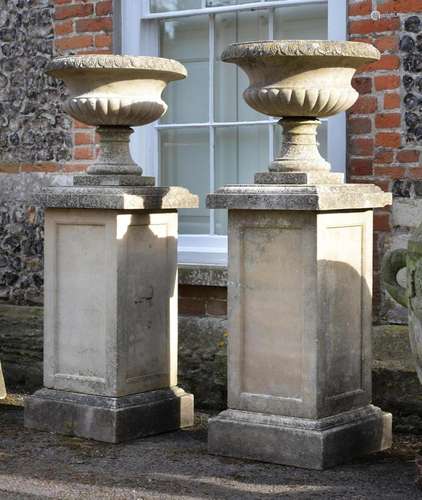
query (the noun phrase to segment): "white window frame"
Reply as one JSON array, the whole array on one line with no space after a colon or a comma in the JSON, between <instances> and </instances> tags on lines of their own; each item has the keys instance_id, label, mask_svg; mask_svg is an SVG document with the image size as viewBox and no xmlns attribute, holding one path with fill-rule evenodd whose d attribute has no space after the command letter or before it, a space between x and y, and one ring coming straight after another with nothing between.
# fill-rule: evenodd
<instances>
[{"instance_id":1,"label":"white window frame","mask_svg":"<svg viewBox=\"0 0 422 500\"><path fill-rule=\"evenodd\" d=\"M122 54L159 56L159 27L157 22L161 19L210 14L211 27L216 13L256 9L266 9L289 5L328 4L328 39L341 41L347 39L347 0L285 0L269 1L261 0L253 3L179 11L154 13L149 12L149 0L121 0L120 9L120 39L117 45ZM158 133L160 129L198 127L209 128L210 185L211 190L215 190L214 177L214 148L215 128L225 126L263 126L267 124L269 128L269 161L273 160L273 125L278 120L270 120L243 122L213 122L214 112L213 91L209 92L209 116L213 119L205 123L160 124L156 122L150 125L136 128L131 140L131 150L134 160L141 165L146 175L153 175L160 183L159 152L159 140ZM178 245L179 263L223 265L227 262L227 237L213 234L214 228L214 214L211 210L210 219L211 234L197 235L179 235ZM334 171L345 173L346 166L346 120L344 112L329 119L327 129L327 155ZM214 53L214 29L209 29L209 51ZM272 39L273 13L270 9L269 14L270 23L269 38ZM209 79L213 82L213 61L210 56ZM205 6L205 0L197 0L202 2Z\"/></svg>"}]
</instances>

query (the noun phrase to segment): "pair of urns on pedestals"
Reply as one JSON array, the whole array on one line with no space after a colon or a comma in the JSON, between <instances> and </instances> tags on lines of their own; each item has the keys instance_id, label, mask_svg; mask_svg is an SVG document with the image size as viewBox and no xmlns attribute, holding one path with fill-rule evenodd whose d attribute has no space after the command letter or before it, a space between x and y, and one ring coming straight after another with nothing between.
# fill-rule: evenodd
<instances>
[{"instance_id":1,"label":"pair of urns on pedestals","mask_svg":"<svg viewBox=\"0 0 422 500\"><path fill-rule=\"evenodd\" d=\"M359 96L350 84L357 67L380 59L378 50L362 42L292 41L245 42L227 47L221 60L239 65L248 75L250 83L243 96L252 109L279 118L283 129L282 148L266 172L256 173L255 184L226 186L207 196L207 207L229 209L228 312L229 347L228 358L228 409L209 422L209 446L212 453L319 469L340 463L357 455L383 449L391 444L391 416L371 405L372 208L389 205L392 196L371 185L347 185L319 154L316 136L319 119L347 110ZM65 81L70 94L64 109L76 119L99 128L100 156L84 175L74 176L73 186L51 186L38 199L46 207L44 388L26 400L25 425L34 428L114 442L193 425L193 397L177 387L177 208L198 206L198 198L181 187L156 187L154 178L144 176L129 154L130 126L144 125L158 119L167 109L160 97L167 83L186 77L186 69L176 61L150 57L93 55L57 58L50 64L49 74Z\"/></svg>"}]
</instances>

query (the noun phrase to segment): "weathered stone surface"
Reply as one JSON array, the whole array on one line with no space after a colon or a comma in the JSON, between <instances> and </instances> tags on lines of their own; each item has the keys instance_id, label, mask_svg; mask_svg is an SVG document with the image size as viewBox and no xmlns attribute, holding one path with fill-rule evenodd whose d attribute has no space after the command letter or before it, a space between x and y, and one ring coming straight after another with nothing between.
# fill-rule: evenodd
<instances>
[{"instance_id":1,"label":"weathered stone surface","mask_svg":"<svg viewBox=\"0 0 422 500\"><path fill-rule=\"evenodd\" d=\"M155 182L155 178L153 177L141 175L93 175L95 174L88 175L82 174L84 175L75 175L73 178L73 185L76 186L154 186Z\"/></svg>"},{"instance_id":2,"label":"weathered stone surface","mask_svg":"<svg viewBox=\"0 0 422 500\"><path fill-rule=\"evenodd\" d=\"M254 180L256 184L306 184L310 185L329 184L340 184L344 182L344 174L331 172L262 172L260 173L256 173Z\"/></svg>"},{"instance_id":3,"label":"weathered stone surface","mask_svg":"<svg viewBox=\"0 0 422 500\"><path fill-rule=\"evenodd\" d=\"M140 56L106 55L79 55L75 56L59 57L49 63L47 69L48 74L65 82L70 95L63 108L73 117L89 125L122 128L147 124L159 119L165 112L167 108L166 103L161 99L161 95L167 83L185 78L187 73L186 68L178 61L156 57Z\"/></svg>"},{"instance_id":4,"label":"weathered stone surface","mask_svg":"<svg viewBox=\"0 0 422 500\"><path fill-rule=\"evenodd\" d=\"M163 210L157 205L154 210L141 210L126 212L119 210L45 209L45 262L44 387L55 391L42 391L29 398L25 413L27 427L74 435L109 442L117 442L183 427L193 423L193 397L177 389L177 214L175 210ZM67 191L88 190L100 191L95 196L100 199L102 190L120 191L116 188L71 188ZM151 187L144 190L158 190Z\"/></svg>"},{"instance_id":5,"label":"weathered stone surface","mask_svg":"<svg viewBox=\"0 0 422 500\"><path fill-rule=\"evenodd\" d=\"M386 193L376 186L371 184L341 184L309 186L305 185L228 185L207 196L207 208L245 209L256 210L298 210L315 211L372 208L385 206L391 204L392 197L390 193Z\"/></svg>"},{"instance_id":6,"label":"weathered stone surface","mask_svg":"<svg viewBox=\"0 0 422 500\"><path fill-rule=\"evenodd\" d=\"M373 352L374 356L373 371L373 381L374 403L381 406L394 414L394 428L398 431L422 433L422 389L416 373L414 357L411 351L407 326L401 325L381 325L373 327Z\"/></svg>"},{"instance_id":7,"label":"weathered stone surface","mask_svg":"<svg viewBox=\"0 0 422 500\"><path fill-rule=\"evenodd\" d=\"M194 393L196 407L214 410L226 408L227 402L227 344L228 334L225 319L179 316L179 376L180 384L186 391Z\"/></svg>"},{"instance_id":8,"label":"weathered stone surface","mask_svg":"<svg viewBox=\"0 0 422 500\"><path fill-rule=\"evenodd\" d=\"M358 61L356 60L348 60L348 58L362 59L364 63L379 59L380 55L378 50L369 44L358 42L315 40L271 40L267 41L255 41L231 44L222 52L221 59L225 62L234 62L239 64L252 65L258 58L265 62L266 70L270 73L269 67L273 64L277 64L281 58L285 62L287 57L298 58L302 56L315 58L319 58L318 63L327 67L337 58L345 58L346 63L344 67L349 67L354 68ZM326 75L320 75L320 77L325 83L326 79Z\"/></svg>"},{"instance_id":9,"label":"weathered stone surface","mask_svg":"<svg viewBox=\"0 0 422 500\"><path fill-rule=\"evenodd\" d=\"M392 218L392 222L393 226L397 226L406 227L414 229L419 225L422 219L422 198L417 197L411 198L401 198L395 198L393 203Z\"/></svg>"},{"instance_id":10,"label":"weathered stone surface","mask_svg":"<svg viewBox=\"0 0 422 500\"><path fill-rule=\"evenodd\" d=\"M391 414L382 412L378 407L370 406L318 420L312 420L236 410L228 410L209 420L209 453L233 457L251 459L311 469L325 469L348 461L358 456L390 448L392 443L391 424Z\"/></svg>"},{"instance_id":11,"label":"weathered stone surface","mask_svg":"<svg viewBox=\"0 0 422 500\"><path fill-rule=\"evenodd\" d=\"M409 181L406 188L405 196L399 195L394 196L391 211L392 230L383 237L383 247L385 254L397 249L403 248L407 248L409 238L422 219L422 199L420 196L420 181ZM392 299L389 294L383 291L379 314L382 321L386 321L395 324L399 323L404 324L408 324L408 311L402 306ZM406 286L406 273L401 273L403 280L403 286Z\"/></svg>"},{"instance_id":12,"label":"weathered stone surface","mask_svg":"<svg viewBox=\"0 0 422 500\"><path fill-rule=\"evenodd\" d=\"M96 396L48 389L41 389L25 400L25 426L29 428L97 440L105 442L116 443L192 426L193 422L193 396L185 393L182 389L175 387L117 398Z\"/></svg>"},{"instance_id":13,"label":"weathered stone surface","mask_svg":"<svg viewBox=\"0 0 422 500\"><path fill-rule=\"evenodd\" d=\"M48 66L48 74L65 81L70 94L63 108L74 118L86 124L96 126L100 136L99 155L95 162L88 167L87 172L93 174L141 174L142 170L132 159L129 148L129 137L133 130L131 126L145 125L158 119L167 111L167 106L160 96L169 82L185 78L187 73L186 68L177 61L157 57L113 55L95 55L91 54L56 58Z\"/></svg>"},{"instance_id":14,"label":"weathered stone surface","mask_svg":"<svg viewBox=\"0 0 422 500\"><path fill-rule=\"evenodd\" d=\"M44 336L44 385L49 388L115 397L177 385L177 301L176 274L177 215L174 211L138 212L123 213L119 211L47 209L45 213L45 270L46 284Z\"/></svg>"},{"instance_id":15,"label":"weathered stone surface","mask_svg":"<svg viewBox=\"0 0 422 500\"><path fill-rule=\"evenodd\" d=\"M178 269L178 278L179 284L184 285L214 286L224 287L227 286L227 267L223 266L211 266L209 265L205 266L183 264L179 264Z\"/></svg>"},{"instance_id":16,"label":"weathered stone surface","mask_svg":"<svg viewBox=\"0 0 422 500\"><path fill-rule=\"evenodd\" d=\"M54 7L48 0L40 0L36 2L27 2L20 0L0 0L0 163L26 163L52 161L65 161L70 159L72 143L70 133L71 121L61 108L66 94L63 84L49 77L44 71L53 54L53 28L52 23Z\"/></svg>"},{"instance_id":17,"label":"weathered stone surface","mask_svg":"<svg viewBox=\"0 0 422 500\"><path fill-rule=\"evenodd\" d=\"M371 385L372 227L372 210L315 211L275 210L269 203L266 210L229 210L228 328L229 332L228 365L228 410L209 422L209 448L212 453L311 468L326 468L351 459L356 455L381 450L391 445L391 417L377 408L366 413L372 399ZM346 192L347 184L324 188ZM273 186L274 192L286 186ZM240 186L239 191L253 192ZM258 192L263 189L262 185L256 186Z\"/></svg>"},{"instance_id":18,"label":"weathered stone surface","mask_svg":"<svg viewBox=\"0 0 422 500\"><path fill-rule=\"evenodd\" d=\"M358 42L338 42L318 40L271 40L238 43L232 44L225 49L221 56L222 61L237 64L249 77L249 86L243 93L244 100L255 110L269 116L282 118L279 122L283 129L281 150L269 167L270 172L329 172L331 165L320 156L316 135L320 122L317 118L331 116L346 110L354 104L358 97L358 93L351 85L351 79L356 69L366 63L376 61L381 57L379 51L371 45Z\"/></svg>"},{"instance_id":19,"label":"weathered stone surface","mask_svg":"<svg viewBox=\"0 0 422 500\"><path fill-rule=\"evenodd\" d=\"M185 208L198 208L199 200L198 196L190 193L186 188L178 187L156 187L150 186L146 187L126 186L105 186L101 188L89 186L81 187L51 187L33 196L34 203L43 207L56 208L78 208L121 210L158 210Z\"/></svg>"},{"instance_id":20,"label":"weathered stone surface","mask_svg":"<svg viewBox=\"0 0 422 500\"><path fill-rule=\"evenodd\" d=\"M84 55L66 56L58 57L49 63L48 68L49 73L58 78L61 78L67 74L75 73L80 70L88 70L95 80L95 73L103 75L109 71L119 70L122 75L126 69L132 76L137 74L141 78L147 75L154 77L159 75L167 81L184 79L187 75L187 70L180 62L170 59L147 56L113 55L108 54L104 55L89 54L91 55Z\"/></svg>"},{"instance_id":21,"label":"weathered stone surface","mask_svg":"<svg viewBox=\"0 0 422 500\"><path fill-rule=\"evenodd\" d=\"M382 325L373 327L373 403L394 414L394 428L399 431L417 432L422 434L422 388L417 378L409 342L407 325ZM179 380L182 387L195 395L195 407L217 410L226 408L226 347L228 336L226 321L217 318L179 317ZM43 316L43 309L39 307L11 306L0 305L0 356L6 381L9 386L24 385L31 390L42 386Z\"/></svg>"},{"instance_id":22,"label":"weathered stone surface","mask_svg":"<svg viewBox=\"0 0 422 500\"><path fill-rule=\"evenodd\" d=\"M11 386L22 385L29 389L39 388L42 384L43 337L43 309L39 307L0 305L0 359L2 363L6 384Z\"/></svg>"},{"instance_id":23,"label":"weathered stone surface","mask_svg":"<svg viewBox=\"0 0 422 500\"><path fill-rule=\"evenodd\" d=\"M227 339L226 320L218 318L208 318L179 316L179 376L180 384L186 391L195 393L195 403L197 407L217 410L226 408L226 361ZM0 305L0 355L7 384L12 386L23 385L30 390L41 387L43 372L42 364L43 356L43 307L12 306Z\"/></svg>"}]
</instances>

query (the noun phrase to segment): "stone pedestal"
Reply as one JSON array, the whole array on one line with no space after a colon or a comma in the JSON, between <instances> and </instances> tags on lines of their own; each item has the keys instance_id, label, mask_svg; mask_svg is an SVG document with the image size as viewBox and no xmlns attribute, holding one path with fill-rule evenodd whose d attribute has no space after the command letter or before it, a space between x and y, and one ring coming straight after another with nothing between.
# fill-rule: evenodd
<instances>
[{"instance_id":1,"label":"stone pedestal","mask_svg":"<svg viewBox=\"0 0 422 500\"><path fill-rule=\"evenodd\" d=\"M355 456L388 448L391 443L391 416L371 405L372 208L391 204L391 196L372 185L271 185L227 186L208 196L209 208L229 208L229 249L228 306L229 310L228 409L209 421L209 449L211 453L316 469L334 466Z\"/></svg>"},{"instance_id":2,"label":"stone pedestal","mask_svg":"<svg viewBox=\"0 0 422 500\"><path fill-rule=\"evenodd\" d=\"M109 186L95 187L95 177L83 176L83 181L76 179L74 187L50 187L37 200L45 206L45 261L44 388L27 399L25 405L25 427L112 442L117 442L193 425L193 397L177 387L177 207L197 207L197 198L182 188L118 186L126 182L113 176ZM85 182L94 186L79 186Z\"/></svg>"}]
</instances>

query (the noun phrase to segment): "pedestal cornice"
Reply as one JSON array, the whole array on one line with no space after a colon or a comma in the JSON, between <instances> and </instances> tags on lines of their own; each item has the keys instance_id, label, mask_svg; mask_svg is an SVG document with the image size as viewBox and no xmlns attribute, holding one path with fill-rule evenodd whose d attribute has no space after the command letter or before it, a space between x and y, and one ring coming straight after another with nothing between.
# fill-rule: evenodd
<instances>
[{"instance_id":1,"label":"pedestal cornice","mask_svg":"<svg viewBox=\"0 0 422 500\"><path fill-rule=\"evenodd\" d=\"M291 185L251 184L249 185L228 185L207 196L207 207L217 209L265 210L318 211L364 209L383 207L392 203L392 195L383 191L378 187L372 184L344 184L322 185Z\"/></svg>"},{"instance_id":2,"label":"pedestal cornice","mask_svg":"<svg viewBox=\"0 0 422 500\"><path fill-rule=\"evenodd\" d=\"M172 186L168 187L138 186L103 186L99 187L81 186L55 187L48 187L42 192L34 196L34 201L45 208L62 208L77 209L75 208L122 210L160 210L198 207L198 196L191 193L183 187Z\"/></svg>"}]
</instances>

